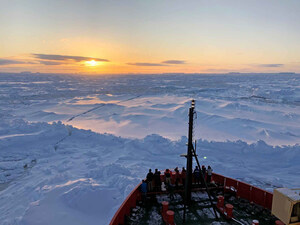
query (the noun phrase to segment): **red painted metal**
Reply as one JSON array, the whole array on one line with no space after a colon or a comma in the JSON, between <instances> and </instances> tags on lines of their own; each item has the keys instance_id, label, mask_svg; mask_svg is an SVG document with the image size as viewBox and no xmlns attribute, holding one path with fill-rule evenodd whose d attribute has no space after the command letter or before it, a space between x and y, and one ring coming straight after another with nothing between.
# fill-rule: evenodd
<instances>
[{"instance_id":1,"label":"red painted metal","mask_svg":"<svg viewBox=\"0 0 300 225\"><path fill-rule=\"evenodd\" d=\"M243 182L230 178L222 176L223 175L213 173L212 178L213 181L217 184L224 185L225 190L228 189L232 190L232 189L236 191L236 193L237 197L241 197L241 198L249 200L249 201L268 209L271 210L272 206L272 201L273 195L272 193Z\"/></svg>"},{"instance_id":2,"label":"red painted metal","mask_svg":"<svg viewBox=\"0 0 300 225\"><path fill-rule=\"evenodd\" d=\"M222 185L224 185L225 179L225 177L221 175L213 173L212 180L216 183Z\"/></svg>"},{"instance_id":3,"label":"red painted metal","mask_svg":"<svg viewBox=\"0 0 300 225\"><path fill-rule=\"evenodd\" d=\"M249 201L268 209L271 210L273 194L272 193L243 182L214 173L213 173L212 177L212 181L219 185L224 186L225 190L230 190L236 192L237 197L249 200ZM128 196L115 214L113 218L110 223L110 225L115 225L124 224L125 216L130 214L130 209L136 206L136 201L141 199L141 194L139 189L140 183ZM161 180L164 181L164 174L161 175Z\"/></svg>"},{"instance_id":4,"label":"red painted metal","mask_svg":"<svg viewBox=\"0 0 300 225\"><path fill-rule=\"evenodd\" d=\"M278 220L276 220L275 223L275 225L285 225L282 221Z\"/></svg>"},{"instance_id":5,"label":"red painted metal","mask_svg":"<svg viewBox=\"0 0 300 225\"><path fill-rule=\"evenodd\" d=\"M170 225L175 225L174 220L174 211L170 210L169 209L166 213L167 219L167 224Z\"/></svg>"},{"instance_id":6,"label":"red painted metal","mask_svg":"<svg viewBox=\"0 0 300 225\"><path fill-rule=\"evenodd\" d=\"M131 208L135 207L138 200L141 200L141 193L139 189L139 188L141 184L140 182L135 188L127 197L119 208L117 212L115 214L110 223L110 225L115 225L124 224L125 216L131 215L130 214Z\"/></svg>"},{"instance_id":7,"label":"red painted metal","mask_svg":"<svg viewBox=\"0 0 300 225\"><path fill-rule=\"evenodd\" d=\"M219 209L224 208L224 196L220 195L219 197L218 195L218 199L217 206Z\"/></svg>"},{"instance_id":8,"label":"red painted metal","mask_svg":"<svg viewBox=\"0 0 300 225\"><path fill-rule=\"evenodd\" d=\"M252 199L254 203L262 206L266 207L266 203L265 205L266 199L266 191L263 190L259 188L253 187L252 190Z\"/></svg>"},{"instance_id":9,"label":"red painted metal","mask_svg":"<svg viewBox=\"0 0 300 225\"><path fill-rule=\"evenodd\" d=\"M271 210L272 208L272 204L273 194L270 192L266 192L266 200L265 204L266 208Z\"/></svg>"},{"instance_id":10,"label":"red painted metal","mask_svg":"<svg viewBox=\"0 0 300 225\"><path fill-rule=\"evenodd\" d=\"M176 178L176 172L174 171L172 172L171 170L171 183L174 184L175 184Z\"/></svg>"},{"instance_id":11,"label":"red painted metal","mask_svg":"<svg viewBox=\"0 0 300 225\"><path fill-rule=\"evenodd\" d=\"M167 222L167 214L169 203L170 202L164 201L162 203L162 210L161 211L162 217L165 222L166 224Z\"/></svg>"},{"instance_id":12,"label":"red painted metal","mask_svg":"<svg viewBox=\"0 0 300 225\"><path fill-rule=\"evenodd\" d=\"M238 197L246 199L250 200L251 203L252 200L249 199L251 199L251 185L248 184L243 182L238 182L237 194L237 198Z\"/></svg>"},{"instance_id":13,"label":"red painted metal","mask_svg":"<svg viewBox=\"0 0 300 225\"><path fill-rule=\"evenodd\" d=\"M162 214L164 215L168 210L169 202L165 201L163 201L162 204Z\"/></svg>"},{"instance_id":14,"label":"red painted metal","mask_svg":"<svg viewBox=\"0 0 300 225\"><path fill-rule=\"evenodd\" d=\"M225 206L226 216L229 220L230 219L233 217L233 207L234 209L233 205L229 204L227 204Z\"/></svg>"}]
</instances>

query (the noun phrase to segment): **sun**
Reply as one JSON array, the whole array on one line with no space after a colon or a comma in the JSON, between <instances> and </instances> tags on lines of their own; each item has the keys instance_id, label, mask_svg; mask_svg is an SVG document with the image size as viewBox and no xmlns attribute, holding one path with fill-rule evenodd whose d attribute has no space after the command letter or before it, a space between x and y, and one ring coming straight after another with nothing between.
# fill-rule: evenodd
<instances>
[{"instance_id":1,"label":"sun","mask_svg":"<svg viewBox=\"0 0 300 225\"><path fill-rule=\"evenodd\" d=\"M90 61L85 61L85 64L88 66L92 66L93 67L99 65L99 62L94 60L88 60Z\"/></svg>"}]
</instances>

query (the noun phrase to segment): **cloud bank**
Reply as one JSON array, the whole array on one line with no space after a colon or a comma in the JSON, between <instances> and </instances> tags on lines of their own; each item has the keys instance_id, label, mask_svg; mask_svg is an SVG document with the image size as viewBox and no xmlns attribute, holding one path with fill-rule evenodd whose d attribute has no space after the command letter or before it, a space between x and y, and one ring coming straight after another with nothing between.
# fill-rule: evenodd
<instances>
[{"instance_id":1,"label":"cloud bank","mask_svg":"<svg viewBox=\"0 0 300 225\"><path fill-rule=\"evenodd\" d=\"M181 60L165 60L167 61L163 61L160 63L153 63L143 62L127 63L128 65L141 66L167 66L172 64L176 65L181 64L185 64L185 61Z\"/></svg>"},{"instance_id":2,"label":"cloud bank","mask_svg":"<svg viewBox=\"0 0 300 225\"><path fill-rule=\"evenodd\" d=\"M60 65L65 64L63 62L51 61L44 61L40 60L39 63L45 65Z\"/></svg>"},{"instance_id":3,"label":"cloud bank","mask_svg":"<svg viewBox=\"0 0 300 225\"><path fill-rule=\"evenodd\" d=\"M165 60L167 61L163 61L162 63L167 64L185 64L185 61L181 60Z\"/></svg>"},{"instance_id":4,"label":"cloud bank","mask_svg":"<svg viewBox=\"0 0 300 225\"><path fill-rule=\"evenodd\" d=\"M109 62L109 60L107 59L95 58L91 57L77 56L59 55L45 54L32 54L34 57L39 59L46 60L63 61L68 60L72 60L77 62L86 61L92 60L105 62Z\"/></svg>"},{"instance_id":5,"label":"cloud bank","mask_svg":"<svg viewBox=\"0 0 300 225\"><path fill-rule=\"evenodd\" d=\"M128 65L141 66L167 66L159 63L158 63L127 63Z\"/></svg>"},{"instance_id":6,"label":"cloud bank","mask_svg":"<svg viewBox=\"0 0 300 225\"><path fill-rule=\"evenodd\" d=\"M27 62L15 60L4 59L0 59L0 65L7 65L22 64L27 64Z\"/></svg>"},{"instance_id":7,"label":"cloud bank","mask_svg":"<svg viewBox=\"0 0 300 225\"><path fill-rule=\"evenodd\" d=\"M275 68L279 67L283 67L285 65L283 64L260 64L257 66L262 67Z\"/></svg>"}]
</instances>

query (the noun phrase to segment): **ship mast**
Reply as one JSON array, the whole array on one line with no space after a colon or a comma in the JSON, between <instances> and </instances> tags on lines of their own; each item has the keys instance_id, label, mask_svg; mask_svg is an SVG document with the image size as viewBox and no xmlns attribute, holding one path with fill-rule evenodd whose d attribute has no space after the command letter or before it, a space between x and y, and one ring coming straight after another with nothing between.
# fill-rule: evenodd
<instances>
[{"instance_id":1,"label":"ship mast","mask_svg":"<svg viewBox=\"0 0 300 225\"><path fill-rule=\"evenodd\" d=\"M201 170L200 164L198 159L196 153L193 143L193 131L194 125L195 105L195 100L191 100L191 106L189 109L189 122L188 137L188 141L187 146L188 144L187 155L185 155L187 159L186 169L187 167L186 173L186 177L184 195L184 207L183 222L185 222L186 213L186 209L189 204L190 206L191 200L192 185L193 173L193 157L195 157L196 162L200 171L201 179L202 177L201 182L203 182L205 186L212 208L213 208L216 219L218 219L217 213L215 207L213 203L212 198L210 193L204 176Z\"/></svg>"},{"instance_id":2,"label":"ship mast","mask_svg":"<svg viewBox=\"0 0 300 225\"><path fill-rule=\"evenodd\" d=\"M195 105L195 100L193 100L192 99L191 106L189 109L189 121L188 140L187 159L187 163L186 167L187 169L186 173L185 192L185 203L188 204L191 202L191 192L192 186L193 166L193 156L192 152L193 146L193 129L194 117L195 111L194 113Z\"/></svg>"}]
</instances>

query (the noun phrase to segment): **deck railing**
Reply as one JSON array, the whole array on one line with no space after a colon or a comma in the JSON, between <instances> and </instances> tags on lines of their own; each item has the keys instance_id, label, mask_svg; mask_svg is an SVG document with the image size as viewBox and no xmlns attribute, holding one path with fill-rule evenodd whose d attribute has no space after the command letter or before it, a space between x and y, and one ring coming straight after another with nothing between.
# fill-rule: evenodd
<instances>
[{"instance_id":1,"label":"deck railing","mask_svg":"<svg viewBox=\"0 0 300 225\"><path fill-rule=\"evenodd\" d=\"M237 197L239 197L261 206L270 210L271 210L272 206L272 201L273 195L272 193L259 188L253 186L244 182L239 181L235 179L223 176L219 174L213 173L212 180L216 183L224 186L224 188L228 187L232 187L235 189Z\"/></svg>"},{"instance_id":2,"label":"deck railing","mask_svg":"<svg viewBox=\"0 0 300 225\"><path fill-rule=\"evenodd\" d=\"M213 173L212 177L212 181L213 181L217 184L224 186L224 189L228 188L232 190L232 189L236 192L236 196L247 200L251 202L261 206L267 209L271 210L273 194L272 193L259 188L253 186L244 182L239 181L235 179L223 176L219 174ZM138 200L141 200L141 193L139 188L141 183L135 187L135 188L127 197L117 211L111 221L109 225L117 225L124 224L125 220L125 216L129 216L131 209L135 207ZM164 180L164 176L162 173L161 178L162 182ZM172 174L172 182L175 181L173 173Z\"/></svg>"},{"instance_id":3,"label":"deck railing","mask_svg":"<svg viewBox=\"0 0 300 225\"><path fill-rule=\"evenodd\" d=\"M110 223L110 225L115 225L124 224L125 220L125 216L129 216L131 212L131 209L135 207L137 201L141 200L141 193L139 188L141 184L140 182L134 189L127 197L117 211L112 219Z\"/></svg>"}]
</instances>

